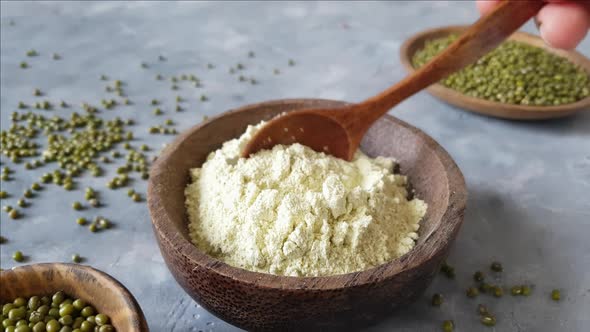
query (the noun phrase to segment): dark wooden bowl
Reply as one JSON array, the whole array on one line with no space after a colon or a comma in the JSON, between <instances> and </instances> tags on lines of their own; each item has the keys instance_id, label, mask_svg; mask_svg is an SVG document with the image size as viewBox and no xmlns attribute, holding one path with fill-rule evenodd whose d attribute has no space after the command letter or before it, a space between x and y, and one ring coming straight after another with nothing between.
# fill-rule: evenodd
<instances>
[{"instance_id":1,"label":"dark wooden bowl","mask_svg":"<svg viewBox=\"0 0 590 332\"><path fill-rule=\"evenodd\" d=\"M535 106L506 104L468 96L439 84L434 84L427 89L427 91L444 102L472 112L478 113L501 118L520 120L540 120L564 117L571 115L577 112L590 109L590 96L574 103L555 106ZM449 26L422 31L405 41L400 50L400 58L403 65L409 73L416 71L411 62L415 52L423 48L425 41L442 37L452 34L461 34L468 26ZM583 55L575 51L569 51L554 49L548 46L541 38L525 32L516 32L508 39L529 44L563 57L580 66L590 73L590 60Z\"/></svg>"},{"instance_id":2,"label":"dark wooden bowl","mask_svg":"<svg viewBox=\"0 0 590 332\"><path fill-rule=\"evenodd\" d=\"M87 301L99 311L111 317L112 325L120 332L145 332L149 331L143 312L132 294L119 282L105 273L88 266L60 263L41 263L21 266L0 272L0 303L9 302L20 296L49 295L61 290L71 296L81 298Z\"/></svg>"},{"instance_id":3,"label":"dark wooden bowl","mask_svg":"<svg viewBox=\"0 0 590 332\"><path fill-rule=\"evenodd\" d=\"M220 147L223 142L239 136L245 131L247 125L270 119L280 113L311 107L338 107L346 104L338 101L306 99L267 102L243 107L229 112L193 127L180 135L162 154L152 167L148 190L148 204L155 234L164 258L171 272L186 292L204 307L219 317L237 326L251 330L340 330L370 324L389 314L397 307L419 297L432 280L462 224L467 196L463 177L456 164L440 145L421 131L391 116L384 116L369 130L362 143L362 150L370 156L393 156L400 162L402 173L408 175L417 195L428 203L428 212L421 224L420 237L415 248L407 255L383 265L362 272L324 277L288 277L252 272L230 266L203 253L191 243L188 233L184 190L189 181L189 168L200 167L210 152Z\"/></svg>"}]
</instances>

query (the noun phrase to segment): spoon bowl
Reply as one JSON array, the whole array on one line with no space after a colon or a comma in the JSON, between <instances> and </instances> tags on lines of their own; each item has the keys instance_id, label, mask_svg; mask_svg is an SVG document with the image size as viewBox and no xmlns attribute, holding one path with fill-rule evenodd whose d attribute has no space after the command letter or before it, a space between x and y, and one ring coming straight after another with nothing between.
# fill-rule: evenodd
<instances>
[{"instance_id":1,"label":"spoon bowl","mask_svg":"<svg viewBox=\"0 0 590 332\"><path fill-rule=\"evenodd\" d=\"M282 114L271 120L256 133L258 139L249 141L244 150L243 157L248 157L251 151L257 151L265 149L269 149L278 144L289 145L297 142L307 146L318 152L324 152L343 159L348 160L352 158L351 151L351 139L348 135L347 131L337 122L330 117L322 115L331 110L309 110L305 111Z\"/></svg>"}]
</instances>

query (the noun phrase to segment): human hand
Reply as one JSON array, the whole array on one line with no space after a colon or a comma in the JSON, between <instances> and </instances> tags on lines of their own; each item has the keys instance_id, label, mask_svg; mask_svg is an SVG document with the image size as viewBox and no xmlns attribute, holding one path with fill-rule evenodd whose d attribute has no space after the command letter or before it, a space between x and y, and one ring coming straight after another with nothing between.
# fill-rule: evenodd
<instances>
[{"instance_id":1,"label":"human hand","mask_svg":"<svg viewBox=\"0 0 590 332\"><path fill-rule=\"evenodd\" d=\"M535 19L541 36L547 44L553 47L565 49L573 49L584 39L590 27L590 1L560 0L542 0L547 3L540 10ZM476 4L480 12L483 14L490 12L500 0L477 0Z\"/></svg>"}]
</instances>

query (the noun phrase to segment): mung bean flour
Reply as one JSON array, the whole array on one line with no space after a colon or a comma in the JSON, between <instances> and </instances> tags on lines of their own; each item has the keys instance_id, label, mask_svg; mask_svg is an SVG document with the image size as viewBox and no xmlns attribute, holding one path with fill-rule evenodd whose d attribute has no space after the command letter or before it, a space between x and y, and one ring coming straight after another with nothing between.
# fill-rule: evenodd
<instances>
[{"instance_id":1,"label":"mung bean flour","mask_svg":"<svg viewBox=\"0 0 590 332\"><path fill-rule=\"evenodd\" d=\"M187 208L190 221L189 227L191 238L196 246L207 253L231 265L249 270L280 275L297 276L318 276L348 273L368 269L404 255L412 249L418 236L419 222L426 213L427 204L418 199L407 200L407 177L393 173L394 163L392 159L380 157L372 159L360 152L349 162L315 151L302 145L276 146L271 150L260 151L247 159L239 157L240 151L261 125L250 126L240 138L226 142L221 149L212 152L202 167L191 169L192 181L185 190Z\"/></svg>"}]
</instances>

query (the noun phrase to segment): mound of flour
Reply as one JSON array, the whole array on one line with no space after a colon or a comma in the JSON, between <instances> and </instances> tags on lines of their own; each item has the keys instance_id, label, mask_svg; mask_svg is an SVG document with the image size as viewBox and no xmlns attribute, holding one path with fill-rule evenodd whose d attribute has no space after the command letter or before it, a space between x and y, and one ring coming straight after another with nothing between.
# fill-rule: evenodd
<instances>
[{"instance_id":1,"label":"mound of flour","mask_svg":"<svg viewBox=\"0 0 590 332\"><path fill-rule=\"evenodd\" d=\"M418 236L419 222L426 213L427 205L419 199L407 200L406 177L393 174L394 161L383 157L370 158L360 152L349 162L316 152L302 145L276 146L271 150L261 151L246 159L239 157L241 149L262 124L249 127L241 137L227 142L219 149L211 153L202 167L190 170L192 181L185 190L187 208L190 221L189 228L193 243L203 251L231 265L249 270L280 275L299 276L317 276L347 273L366 269L379 265L403 255L412 249Z\"/></svg>"}]
</instances>

